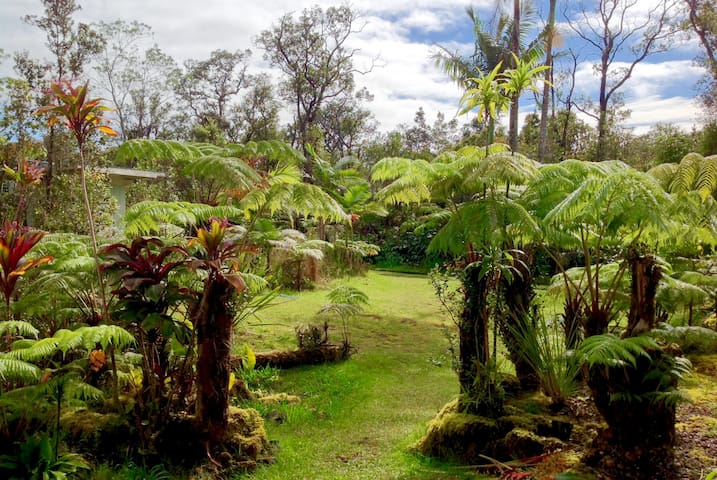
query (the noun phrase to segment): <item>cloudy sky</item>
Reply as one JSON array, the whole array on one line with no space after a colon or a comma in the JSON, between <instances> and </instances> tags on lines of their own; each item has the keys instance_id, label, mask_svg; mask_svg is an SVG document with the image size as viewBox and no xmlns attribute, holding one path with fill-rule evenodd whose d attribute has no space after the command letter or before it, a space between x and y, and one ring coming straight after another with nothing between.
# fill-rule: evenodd
<instances>
[{"instance_id":1,"label":"cloudy sky","mask_svg":"<svg viewBox=\"0 0 717 480\"><path fill-rule=\"evenodd\" d=\"M349 4L362 15L363 29L351 39L352 46L361 50L355 61L360 66L370 64L371 59L378 58L378 67L356 80L359 86L366 86L375 98L369 106L384 130L390 130L400 123L410 123L418 107L423 107L431 123L440 110L449 119L456 115L461 91L430 62L429 56L437 43L466 53L472 50L472 30L464 8L471 4L486 21L491 17L496 2L489 0L354 0ZM253 49L252 71L267 69L261 50L254 45L255 36L269 27L285 12L297 12L316 4L327 7L338 3L322 0L77 0L83 9L75 15L78 21L87 22L122 20L136 20L152 26L158 46L180 63L187 58L204 59L215 49ZM651 57L637 68L624 88L626 106L633 112L626 124L642 134L655 122L675 123L688 130L699 122L699 110L694 101L696 83L703 72L691 62L698 51L694 42L674 42L671 52ZM6 54L26 49L35 57L46 57L42 32L21 22L21 17L28 14L42 14L41 0L1 0L0 8L0 47ZM598 54L586 46L580 44L564 29L564 46L571 46L580 52L576 91L580 95L595 97L598 85L592 66ZM522 115L535 111L532 99L525 97L520 101ZM0 76L12 75L12 60L6 59L0 65ZM537 1L540 18L547 18L547 7ZM657 0L637 0L643 7ZM585 0L586 10L590 10L591 1Z\"/></svg>"}]
</instances>

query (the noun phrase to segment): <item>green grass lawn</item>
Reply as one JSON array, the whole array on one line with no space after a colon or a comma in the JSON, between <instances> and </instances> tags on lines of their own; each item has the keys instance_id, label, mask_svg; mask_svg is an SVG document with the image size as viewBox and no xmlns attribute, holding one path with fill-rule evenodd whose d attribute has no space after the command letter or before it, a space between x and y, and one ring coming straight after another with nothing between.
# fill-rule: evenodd
<instances>
[{"instance_id":1,"label":"green grass lawn","mask_svg":"<svg viewBox=\"0 0 717 480\"><path fill-rule=\"evenodd\" d=\"M458 383L446 353L447 342L441 326L450 320L442 313L427 276L371 272L367 276L335 281L332 286L345 283L360 289L369 296L370 302L362 314L350 322L351 342L358 349L351 359L342 363L293 369L281 372L278 381L271 384L271 391L297 395L302 399L298 405L283 405L260 408L270 418L266 423L269 438L277 444L276 462L246 476L256 479L445 479L481 478L455 467L420 458L410 452L410 447L424 433L426 425L442 406L458 394ZM315 312L325 303L328 289L282 297L282 303L263 311L261 320L253 319L239 329L237 343L249 343L256 351L278 348L295 348L294 329L295 324L310 322ZM334 342L340 341L339 325L333 324L330 332Z\"/></svg>"}]
</instances>

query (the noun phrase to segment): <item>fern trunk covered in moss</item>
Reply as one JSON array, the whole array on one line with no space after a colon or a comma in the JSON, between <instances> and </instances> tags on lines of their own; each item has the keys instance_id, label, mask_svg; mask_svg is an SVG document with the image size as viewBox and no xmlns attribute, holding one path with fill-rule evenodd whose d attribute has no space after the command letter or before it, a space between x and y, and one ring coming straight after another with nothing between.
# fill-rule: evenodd
<instances>
[{"instance_id":1,"label":"fern trunk covered in moss","mask_svg":"<svg viewBox=\"0 0 717 480\"><path fill-rule=\"evenodd\" d=\"M628 257L631 273L631 301L627 327L623 335L627 337L650 331L654 328L656 316L656 304L655 299L662 272L653 255L643 255L635 248L631 248Z\"/></svg>"},{"instance_id":2,"label":"fern trunk covered in moss","mask_svg":"<svg viewBox=\"0 0 717 480\"><path fill-rule=\"evenodd\" d=\"M650 461L649 449L659 447L671 447L675 440L676 405L679 398L676 391L678 377L675 373L676 358L655 346L645 349L644 355L635 355L634 361L617 358L613 360L624 360L617 366L595 366L589 369L589 385L592 391L596 406L608 425L609 429L605 438L610 444L637 452L638 460ZM631 274L631 302L627 326L622 335L625 342L636 340L631 338L650 331L655 325L655 298L661 274L661 270L654 256L642 254L633 246L627 256Z\"/></svg>"},{"instance_id":3,"label":"fern trunk covered in moss","mask_svg":"<svg viewBox=\"0 0 717 480\"><path fill-rule=\"evenodd\" d=\"M510 359L513 364L522 389L527 390L536 390L539 384L539 378L533 366L526 359L522 351L523 347L521 340L516 336L516 331L535 331L534 321L531 312L531 304L535 295L533 285L533 277L529 266L532 262L530 255L524 252L516 253L517 257L513 263L514 273L511 278L503 277L502 287L506 313L500 316L500 332L509 354Z\"/></svg>"},{"instance_id":4,"label":"fern trunk covered in moss","mask_svg":"<svg viewBox=\"0 0 717 480\"><path fill-rule=\"evenodd\" d=\"M210 272L205 284L201 299L196 312L195 321L197 344L196 385L196 406L195 417L200 429L207 432L209 442L221 442L227 427L227 417L229 398L230 356L230 347L233 319L229 309L229 304L235 288L223 277Z\"/></svg>"},{"instance_id":5,"label":"fern trunk covered in moss","mask_svg":"<svg viewBox=\"0 0 717 480\"><path fill-rule=\"evenodd\" d=\"M491 280L490 275L482 275L480 263L476 262L467 267L464 274L463 283L465 304L459 324L459 381L462 395L460 407L462 411L491 416L500 414L502 410L502 396L494 394L499 390L498 382L491 365L489 337L489 321L490 315L488 298Z\"/></svg>"}]
</instances>

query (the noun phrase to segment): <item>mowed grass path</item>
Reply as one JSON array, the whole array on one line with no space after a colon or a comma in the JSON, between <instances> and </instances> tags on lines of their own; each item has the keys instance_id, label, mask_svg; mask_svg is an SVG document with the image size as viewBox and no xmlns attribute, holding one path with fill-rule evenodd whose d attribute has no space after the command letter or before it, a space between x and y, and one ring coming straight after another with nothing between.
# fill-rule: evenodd
<instances>
[{"instance_id":1,"label":"mowed grass path","mask_svg":"<svg viewBox=\"0 0 717 480\"><path fill-rule=\"evenodd\" d=\"M441 327L449 321L441 310L429 281L425 276L370 272L367 276L336 281L331 285L348 284L365 291L371 301L362 314L350 322L350 338L358 353L343 363L291 369L281 372L279 381L272 385L272 391L297 395L302 399L298 405L284 405L262 409L269 417L266 426L270 440L277 442L276 462L246 476L257 480L280 479L449 479L478 478L451 466L429 461L410 453L409 448L424 433L427 424L442 406L458 394L457 380L446 354L447 341ZM309 322L326 300L327 289L298 294L262 312L261 326L254 320L239 331L238 342L246 341L258 351L274 348L295 348L293 326ZM330 332L332 341L340 341L339 324L333 323Z\"/></svg>"}]
</instances>

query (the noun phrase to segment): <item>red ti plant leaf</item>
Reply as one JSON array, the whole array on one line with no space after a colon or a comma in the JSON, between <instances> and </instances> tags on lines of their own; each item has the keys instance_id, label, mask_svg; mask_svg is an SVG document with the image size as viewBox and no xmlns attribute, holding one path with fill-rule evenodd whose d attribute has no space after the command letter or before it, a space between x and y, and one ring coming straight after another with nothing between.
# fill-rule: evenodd
<instances>
[{"instance_id":1,"label":"red ti plant leaf","mask_svg":"<svg viewBox=\"0 0 717 480\"><path fill-rule=\"evenodd\" d=\"M106 263L102 266L103 270L110 270L118 273L118 282L121 287L111 292L122 298L129 296L151 285L157 285L165 281L170 271L183 264L187 254L181 247L165 246L159 238L148 238L138 237L129 246L121 243L110 245L104 248L101 253ZM179 260L167 261L169 256L176 252L181 253Z\"/></svg>"},{"instance_id":2,"label":"red ti plant leaf","mask_svg":"<svg viewBox=\"0 0 717 480\"><path fill-rule=\"evenodd\" d=\"M52 83L50 89L52 94L57 102L40 108L37 113L50 115L49 124L53 125L61 121L73 132L80 148L91 133L96 130L111 136L118 136L117 132L107 125L102 123L102 113L111 109L102 105L99 98L87 100L88 82L83 85L75 87L65 80L56 83Z\"/></svg>"},{"instance_id":3,"label":"red ti plant leaf","mask_svg":"<svg viewBox=\"0 0 717 480\"><path fill-rule=\"evenodd\" d=\"M19 279L31 269L52 260L52 256L46 256L34 259L25 258L27 254L44 236L44 232L19 226L16 222L5 222L0 232L0 286L5 300L7 320L10 320L10 302Z\"/></svg>"}]
</instances>

